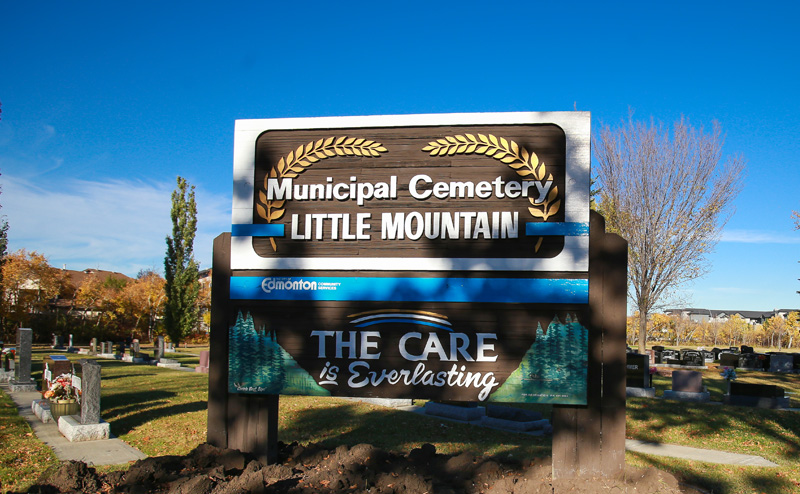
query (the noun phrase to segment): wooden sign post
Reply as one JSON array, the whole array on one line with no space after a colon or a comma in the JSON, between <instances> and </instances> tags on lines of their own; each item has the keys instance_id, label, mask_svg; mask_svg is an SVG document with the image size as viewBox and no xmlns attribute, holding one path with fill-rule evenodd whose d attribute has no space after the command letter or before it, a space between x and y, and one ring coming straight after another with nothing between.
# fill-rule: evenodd
<instances>
[{"instance_id":1,"label":"wooden sign post","mask_svg":"<svg viewBox=\"0 0 800 494\"><path fill-rule=\"evenodd\" d=\"M619 390L604 380L615 392L598 391L601 373L617 372L614 361L621 341L621 378L624 382L625 244L604 233L601 218L589 220L589 113L579 112L350 117L237 121L234 148L233 231L214 240L208 439L213 444L259 453L270 461L276 456L278 396L282 394L401 398L488 402L550 403L559 407L554 415L554 474L569 476L571 456L571 431L589 427L590 433L574 433L577 442L620 416L608 398ZM616 288L621 271L622 303L606 309ZM584 420L597 409L597 427ZM624 383L622 396L622 439L624 443ZM623 339L616 341L620 319ZM608 448L618 444L604 440Z\"/></svg>"}]
</instances>

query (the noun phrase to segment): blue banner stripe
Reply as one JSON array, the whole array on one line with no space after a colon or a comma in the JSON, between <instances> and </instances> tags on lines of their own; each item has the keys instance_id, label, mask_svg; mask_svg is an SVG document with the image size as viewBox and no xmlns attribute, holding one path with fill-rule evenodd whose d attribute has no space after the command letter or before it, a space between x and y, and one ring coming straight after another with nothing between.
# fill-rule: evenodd
<instances>
[{"instance_id":1,"label":"blue banner stripe","mask_svg":"<svg viewBox=\"0 0 800 494\"><path fill-rule=\"evenodd\" d=\"M231 236L273 237L283 237L285 234L285 225L281 224L232 224Z\"/></svg>"},{"instance_id":2,"label":"blue banner stripe","mask_svg":"<svg viewBox=\"0 0 800 494\"><path fill-rule=\"evenodd\" d=\"M526 236L589 236L589 223L573 222L556 223L534 222L528 222L526 225Z\"/></svg>"},{"instance_id":3,"label":"blue banner stripe","mask_svg":"<svg viewBox=\"0 0 800 494\"><path fill-rule=\"evenodd\" d=\"M466 302L517 303L549 303L582 304L588 303L588 279L452 278L340 277L232 277L230 283L232 300L276 300L352 301L419 302Z\"/></svg>"}]
</instances>

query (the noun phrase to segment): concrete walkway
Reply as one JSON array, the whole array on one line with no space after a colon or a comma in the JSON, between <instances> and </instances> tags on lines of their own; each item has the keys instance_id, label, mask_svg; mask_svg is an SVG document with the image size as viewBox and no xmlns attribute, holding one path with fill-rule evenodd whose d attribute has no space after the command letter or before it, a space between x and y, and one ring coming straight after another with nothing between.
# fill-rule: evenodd
<instances>
[{"instance_id":1,"label":"concrete walkway","mask_svg":"<svg viewBox=\"0 0 800 494\"><path fill-rule=\"evenodd\" d=\"M639 453L714 463L744 466L778 467L779 465L759 456L732 453L720 451L666 444L646 442L632 439L626 439L626 450ZM401 407L402 410L420 414L436 419L455 422L466 423L480 426L479 420L468 422L425 414L423 407L412 406L408 407Z\"/></svg>"},{"instance_id":2,"label":"concrete walkway","mask_svg":"<svg viewBox=\"0 0 800 494\"><path fill-rule=\"evenodd\" d=\"M59 460L65 461L69 460L82 461L89 465L109 465L122 464L142 459L148 456L117 438L102 440L78 442L70 442L59 432L58 427L54 422L42 423L33 413L31 407L32 400L41 399L41 394L37 392L10 392L7 384L0 384L4 392L10 396L17 406L20 414L29 424L39 439L53 450Z\"/></svg>"},{"instance_id":3,"label":"concrete walkway","mask_svg":"<svg viewBox=\"0 0 800 494\"><path fill-rule=\"evenodd\" d=\"M633 452L654 455L671 457L713 463L744 466L777 467L779 465L759 456L732 453L720 451L673 445L658 443L654 443L631 439L626 439L626 450Z\"/></svg>"}]
</instances>

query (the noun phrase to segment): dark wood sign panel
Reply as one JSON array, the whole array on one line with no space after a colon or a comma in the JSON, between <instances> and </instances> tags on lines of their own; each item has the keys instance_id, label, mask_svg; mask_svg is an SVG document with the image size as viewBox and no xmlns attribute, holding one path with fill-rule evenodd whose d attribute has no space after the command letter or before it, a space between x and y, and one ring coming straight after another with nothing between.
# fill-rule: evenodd
<instances>
[{"instance_id":1,"label":"dark wood sign panel","mask_svg":"<svg viewBox=\"0 0 800 494\"><path fill-rule=\"evenodd\" d=\"M565 163L565 135L559 126L545 124L522 126L424 127L406 129L400 134L394 129L377 128L304 131L268 131L259 136L256 145L255 185L258 193L253 214L253 224L269 223L263 212L268 206L258 195L268 191L267 180L272 174L278 183L290 179L296 196L286 202L282 217L274 222L286 225L285 236L277 238L254 238L254 249L261 256L293 257L302 256L359 257L366 253L378 257L552 257L563 249L563 237L549 236L536 248L541 237L527 236L519 228L529 221L542 221L530 214L528 199L509 200L509 196L527 196L537 201L544 192L564 191ZM286 179L276 170L293 151L293 160L302 157L289 174L297 176ZM549 204L553 214L549 222L564 221L564 208L557 204ZM443 138L442 156L423 149ZM356 238L359 214L368 215L361 223L367 227L360 239ZM308 216L319 213L338 216L323 218ZM401 239L396 233L398 224L403 226ZM371 143L383 151L376 151L363 143ZM532 163L533 173L522 177ZM544 180L534 180L538 169ZM523 150L528 152L528 163L524 163ZM386 240L387 231L395 234Z\"/></svg>"}]
</instances>

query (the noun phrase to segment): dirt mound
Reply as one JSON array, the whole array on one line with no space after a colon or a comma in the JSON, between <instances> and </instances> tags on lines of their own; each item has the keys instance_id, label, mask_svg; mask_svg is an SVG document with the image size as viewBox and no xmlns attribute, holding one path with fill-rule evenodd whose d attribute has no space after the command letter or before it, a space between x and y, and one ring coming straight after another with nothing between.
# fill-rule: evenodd
<instances>
[{"instance_id":1,"label":"dirt mound","mask_svg":"<svg viewBox=\"0 0 800 494\"><path fill-rule=\"evenodd\" d=\"M147 458L134 463L126 470L101 475L82 462L65 462L44 476L29 492L36 493L85 493L110 492L124 493L215 494L263 493L300 494L313 493L436 494L528 494L622 492L634 491L641 494L697 492L689 489L682 490L674 476L652 469L642 470L630 468L616 478L585 478L570 480L550 480L550 459L518 461L509 458L477 457L467 453L454 456L437 454L434 446L427 444L404 455L393 454L366 444L330 448L317 444L302 446L280 444L280 463L267 465L235 450L219 449L204 443L186 456L167 456Z\"/></svg>"}]
</instances>

